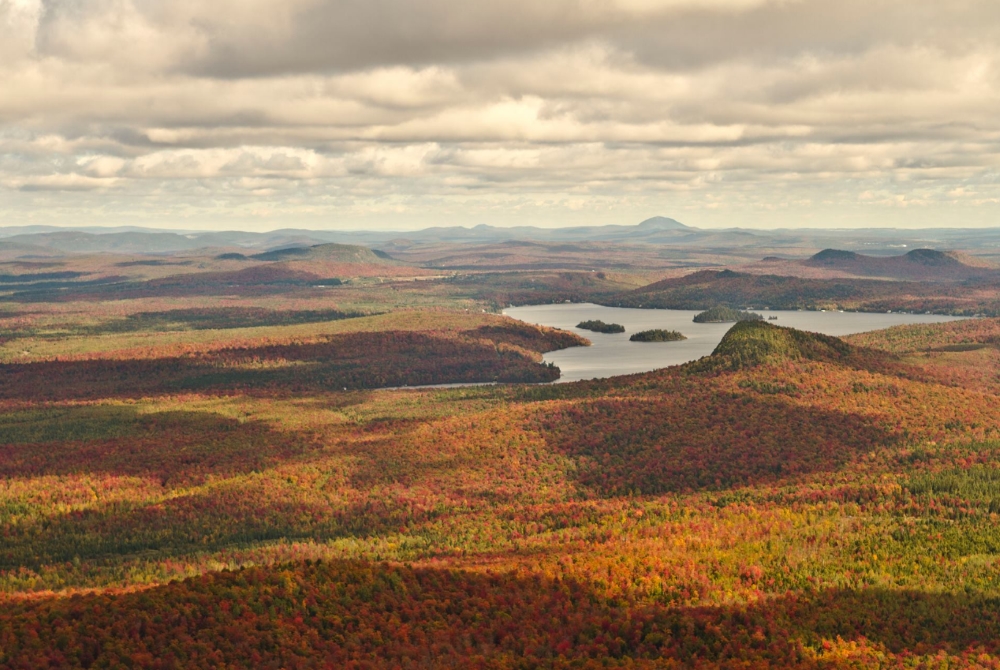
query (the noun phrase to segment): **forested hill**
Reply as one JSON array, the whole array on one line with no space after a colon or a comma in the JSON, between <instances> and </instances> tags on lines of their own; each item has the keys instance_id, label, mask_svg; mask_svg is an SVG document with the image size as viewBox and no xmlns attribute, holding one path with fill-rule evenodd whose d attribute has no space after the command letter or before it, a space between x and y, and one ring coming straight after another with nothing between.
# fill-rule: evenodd
<instances>
[{"instance_id":1,"label":"forested hill","mask_svg":"<svg viewBox=\"0 0 1000 670\"><path fill-rule=\"evenodd\" d=\"M960 281L975 278L983 279L1000 277L999 269L967 255L952 251L942 251L930 249L915 249L898 256L872 256L836 249L825 249L801 263L806 266L833 270L861 277L874 277L923 281Z\"/></svg>"},{"instance_id":2,"label":"forested hill","mask_svg":"<svg viewBox=\"0 0 1000 670\"><path fill-rule=\"evenodd\" d=\"M864 311L907 311L958 314L1000 314L1000 300L990 279L978 284L963 282L949 283L850 278L826 279L751 273L726 270L701 270L679 277L665 279L640 288L614 295L601 301L605 305L638 308L652 308L704 310L716 305L724 305L738 309L753 308L788 309L838 309Z\"/></svg>"},{"instance_id":3,"label":"forested hill","mask_svg":"<svg viewBox=\"0 0 1000 670\"><path fill-rule=\"evenodd\" d=\"M708 359L693 364L693 369L739 369L767 363L777 364L785 361L803 359L819 361L842 363L858 355L855 348L838 338L775 325L762 321L742 321L735 324L726 334Z\"/></svg>"}]
</instances>

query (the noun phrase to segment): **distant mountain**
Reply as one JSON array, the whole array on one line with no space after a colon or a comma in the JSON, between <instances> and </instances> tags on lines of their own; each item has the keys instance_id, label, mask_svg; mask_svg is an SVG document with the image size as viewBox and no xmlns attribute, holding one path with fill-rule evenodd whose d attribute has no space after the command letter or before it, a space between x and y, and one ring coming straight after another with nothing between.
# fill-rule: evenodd
<instances>
[{"instance_id":1,"label":"distant mountain","mask_svg":"<svg viewBox=\"0 0 1000 670\"><path fill-rule=\"evenodd\" d=\"M637 228L644 230L656 229L659 230L695 230L671 218L656 216L645 220L638 224Z\"/></svg>"},{"instance_id":2,"label":"distant mountain","mask_svg":"<svg viewBox=\"0 0 1000 670\"><path fill-rule=\"evenodd\" d=\"M531 226L503 227L480 225L473 227L437 227L411 232L387 231L341 231L285 229L262 233L238 231L180 232L127 227L110 229L90 228L58 228L50 226L34 226L0 229L0 251L22 247L59 253L85 253L166 254L204 249L245 248L266 251L297 247L313 247L319 244L334 243L384 247L438 244L491 244L530 240L542 242L634 242L656 244L693 242L719 233L698 230L666 217L654 217L635 225L616 225L563 228L540 228ZM741 238L749 233L737 233Z\"/></svg>"},{"instance_id":3,"label":"distant mountain","mask_svg":"<svg viewBox=\"0 0 1000 670\"><path fill-rule=\"evenodd\" d=\"M134 254L166 254L195 251L200 249L237 247L266 250L277 247L300 246L309 246L328 241L319 236L280 232L274 233L252 233L236 231L228 232L180 233L156 231L135 231L100 233L64 229L52 232L22 234L0 238L0 251L19 246L28 246L57 253L111 253Z\"/></svg>"},{"instance_id":4,"label":"distant mountain","mask_svg":"<svg viewBox=\"0 0 1000 670\"><path fill-rule=\"evenodd\" d=\"M368 239L377 242L389 242L397 244L403 240L413 243L498 243L519 240L546 242L574 242L597 241L632 242L660 242L668 240L674 242L686 236L694 236L713 233L698 230L666 217L654 217L635 225L614 225L559 228L543 228L531 226L498 227L481 224L472 228L456 227L438 227L403 233L367 233Z\"/></svg>"},{"instance_id":5,"label":"distant mountain","mask_svg":"<svg viewBox=\"0 0 1000 670\"><path fill-rule=\"evenodd\" d=\"M999 309L991 302L980 298L962 282L945 283L930 281L897 280L880 278L807 278L795 276L741 273L728 270L703 270L681 276L668 278L651 284L594 301L604 305L637 308L653 308L702 310L714 305L725 305L738 309L806 310L835 309L876 312L905 311L965 315L981 314L996 315Z\"/></svg>"},{"instance_id":6,"label":"distant mountain","mask_svg":"<svg viewBox=\"0 0 1000 670\"><path fill-rule=\"evenodd\" d=\"M957 267L966 265L956 252L946 252L930 249L916 249L909 252L901 257L906 263L929 267Z\"/></svg>"},{"instance_id":7,"label":"distant mountain","mask_svg":"<svg viewBox=\"0 0 1000 670\"><path fill-rule=\"evenodd\" d=\"M0 226L0 238L7 238L20 235L26 235L63 232L67 231L100 234L105 234L129 232L152 233L164 232L178 234L185 234L189 233L196 234L204 231L169 230L134 226L116 226L112 227L94 226L70 227L47 225L27 225L25 226Z\"/></svg>"},{"instance_id":8,"label":"distant mountain","mask_svg":"<svg viewBox=\"0 0 1000 670\"><path fill-rule=\"evenodd\" d=\"M19 235L0 239L0 251L9 246L26 245L60 253L95 253L100 252L135 253L172 253L191 250L204 246L194 238L174 233L154 232L126 232L99 234L69 230L62 231Z\"/></svg>"},{"instance_id":9,"label":"distant mountain","mask_svg":"<svg viewBox=\"0 0 1000 670\"><path fill-rule=\"evenodd\" d=\"M833 249L826 249L816 254L806 261L807 264L813 265L834 266L847 263L854 263L863 257L858 254L848 251Z\"/></svg>"},{"instance_id":10,"label":"distant mountain","mask_svg":"<svg viewBox=\"0 0 1000 670\"><path fill-rule=\"evenodd\" d=\"M392 263L393 259L387 253L361 246L327 243L308 247L294 247L278 249L248 256L249 259L267 261L323 261L345 263L376 264Z\"/></svg>"},{"instance_id":11,"label":"distant mountain","mask_svg":"<svg viewBox=\"0 0 1000 670\"><path fill-rule=\"evenodd\" d=\"M531 226L499 227L491 225L436 227L413 231L360 231L283 229L262 233L239 231L171 231L133 227L101 228L64 228L45 226L0 227L0 257L15 257L19 254L110 253L135 254L170 254L212 249L234 253L249 249L258 252L331 243L367 246L391 253L444 245L492 245L531 241L544 244L619 244L675 247L680 254L696 248L721 252L759 250L762 255L778 252L784 257L798 257L824 247L834 254L812 259L816 264L851 261L835 254L875 255L898 254L901 249L931 249L935 247L975 249L977 254L1000 256L1000 229L936 229L914 230L886 229L840 230L802 229L753 230L736 228L707 230L689 226L669 217L655 216L634 225L613 225L546 228Z\"/></svg>"},{"instance_id":12,"label":"distant mountain","mask_svg":"<svg viewBox=\"0 0 1000 670\"><path fill-rule=\"evenodd\" d=\"M801 263L807 266L834 270L860 277L878 277L898 279L928 281L957 281L997 274L998 270L977 259L957 252L928 249L914 249L900 256L882 257L864 255L837 249L825 249Z\"/></svg>"}]
</instances>

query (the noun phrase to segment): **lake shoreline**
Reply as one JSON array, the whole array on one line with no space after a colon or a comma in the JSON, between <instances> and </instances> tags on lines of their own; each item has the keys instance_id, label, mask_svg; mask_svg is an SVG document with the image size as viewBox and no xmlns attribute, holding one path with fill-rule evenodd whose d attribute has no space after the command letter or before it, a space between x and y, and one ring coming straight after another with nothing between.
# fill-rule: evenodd
<instances>
[{"instance_id":1,"label":"lake shoreline","mask_svg":"<svg viewBox=\"0 0 1000 670\"><path fill-rule=\"evenodd\" d=\"M544 354L543 361L560 367L561 377L552 383L565 383L642 373L690 362L711 354L733 323L695 323L692 318L702 310L678 310L611 307L589 303L557 303L507 308L502 312L505 316L536 325L559 328L580 334L592 342L591 346L562 349ZM762 315L769 323L832 336L843 336L901 325L950 322L967 318L947 315L808 310L748 310ZM677 330L688 339L675 342L629 342L630 334L651 329ZM575 326L590 319L625 325L625 333L607 334L581 330Z\"/></svg>"}]
</instances>

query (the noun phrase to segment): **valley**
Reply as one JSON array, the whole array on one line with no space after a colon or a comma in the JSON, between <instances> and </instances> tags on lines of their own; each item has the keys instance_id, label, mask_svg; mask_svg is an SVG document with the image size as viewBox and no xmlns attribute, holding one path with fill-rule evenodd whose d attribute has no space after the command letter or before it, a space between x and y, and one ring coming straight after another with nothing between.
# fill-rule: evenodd
<instances>
[{"instance_id":1,"label":"valley","mask_svg":"<svg viewBox=\"0 0 1000 670\"><path fill-rule=\"evenodd\" d=\"M690 268L576 269L562 265L451 270L336 241L273 249L220 247L152 254L97 251L28 253L20 246L0 246L0 660L3 667L527 667L714 668L1000 667L1000 530L1000 347L997 282L988 262L947 255L974 274L920 253L920 274L903 277L904 261L863 259L811 250L796 261L804 276L704 266L693 254ZM717 304L779 317L775 320L695 324L692 316ZM628 342L634 331L676 329L683 341ZM588 319L624 326L620 335L577 330ZM403 388L429 384L486 384L444 388ZM590 355L590 367L576 369L573 357ZM686 352L669 361L652 352Z\"/></svg>"}]
</instances>

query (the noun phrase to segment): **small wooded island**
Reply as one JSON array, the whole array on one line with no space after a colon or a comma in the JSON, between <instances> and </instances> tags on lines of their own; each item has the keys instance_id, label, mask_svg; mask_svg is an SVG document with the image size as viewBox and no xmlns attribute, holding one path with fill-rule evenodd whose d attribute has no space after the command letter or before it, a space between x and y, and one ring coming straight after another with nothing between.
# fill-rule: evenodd
<instances>
[{"instance_id":1,"label":"small wooded island","mask_svg":"<svg viewBox=\"0 0 1000 670\"><path fill-rule=\"evenodd\" d=\"M738 310L724 306L716 306L694 316L693 321L696 323L721 323L751 321L760 321L764 320L762 315L756 313Z\"/></svg>"},{"instance_id":2,"label":"small wooded island","mask_svg":"<svg viewBox=\"0 0 1000 670\"><path fill-rule=\"evenodd\" d=\"M612 323L606 323L600 320L589 320L587 321L583 321L577 324L578 328L601 333L624 333L625 329L623 325Z\"/></svg>"},{"instance_id":3,"label":"small wooded island","mask_svg":"<svg viewBox=\"0 0 1000 670\"><path fill-rule=\"evenodd\" d=\"M633 342L670 342L686 340L687 338L681 333L674 330L653 329L634 333L629 339Z\"/></svg>"}]
</instances>

